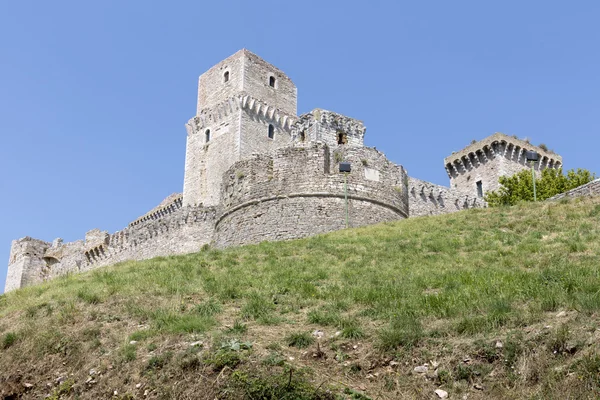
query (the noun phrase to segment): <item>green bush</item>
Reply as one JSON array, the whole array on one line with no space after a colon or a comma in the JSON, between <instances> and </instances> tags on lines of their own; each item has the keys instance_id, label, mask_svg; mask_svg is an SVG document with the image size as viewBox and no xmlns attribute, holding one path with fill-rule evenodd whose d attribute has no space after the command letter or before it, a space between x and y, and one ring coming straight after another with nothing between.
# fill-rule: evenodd
<instances>
[{"instance_id":1,"label":"green bush","mask_svg":"<svg viewBox=\"0 0 600 400\"><path fill-rule=\"evenodd\" d=\"M570 190L592 181L596 178L596 175L585 169L570 170L564 175L562 169L555 169L547 168L542 171L541 178L536 179L537 200L545 200L553 196ZM499 206L514 205L520 201L534 201L533 184L533 179L531 171L527 169L509 177L500 177L499 183L503 186L496 191L487 192L485 196L485 201L492 207Z\"/></svg>"}]
</instances>

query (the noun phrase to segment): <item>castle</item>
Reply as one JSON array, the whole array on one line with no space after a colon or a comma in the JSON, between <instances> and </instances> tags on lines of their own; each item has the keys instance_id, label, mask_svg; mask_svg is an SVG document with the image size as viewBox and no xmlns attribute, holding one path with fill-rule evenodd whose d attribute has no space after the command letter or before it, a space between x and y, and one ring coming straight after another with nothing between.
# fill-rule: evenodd
<instances>
[{"instance_id":1,"label":"castle","mask_svg":"<svg viewBox=\"0 0 600 400\"><path fill-rule=\"evenodd\" d=\"M389 161L381 151L364 146L365 127L361 121L320 108L297 117L297 87L283 72L244 48L199 76L197 114L186 124L187 134L185 170L183 193L171 195L154 209L132 222L121 231L112 234L96 229L87 232L84 240L66 243L57 238L51 243L27 237L12 242L5 292L36 283L67 273L82 271L119 262L200 251L204 244L220 248L272 240L294 239L345 228L347 217L349 226L354 227L416 216L446 213L474 207L484 207L483 193L498 188L498 178L529 167L524 158L525 150L536 150L541 156L534 169L559 168L563 162L559 156L512 137L497 133L444 159L451 187L441 186L410 177L402 166ZM339 166L342 161L350 164L351 172L340 172Z\"/></svg>"}]
</instances>

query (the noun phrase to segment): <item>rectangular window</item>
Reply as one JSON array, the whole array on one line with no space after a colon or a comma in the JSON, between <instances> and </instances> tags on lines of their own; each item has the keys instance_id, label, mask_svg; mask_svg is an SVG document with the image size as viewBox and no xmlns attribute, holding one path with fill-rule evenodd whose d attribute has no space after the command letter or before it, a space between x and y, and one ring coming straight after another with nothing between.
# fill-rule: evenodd
<instances>
[{"instance_id":1,"label":"rectangular window","mask_svg":"<svg viewBox=\"0 0 600 400\"><path fill-rule=\"evenodd\" d=\"M478 197L483 197L483 193L482 182L481 180L476 182L477 188L477 193Z\"/></svg>"}]
</instances>

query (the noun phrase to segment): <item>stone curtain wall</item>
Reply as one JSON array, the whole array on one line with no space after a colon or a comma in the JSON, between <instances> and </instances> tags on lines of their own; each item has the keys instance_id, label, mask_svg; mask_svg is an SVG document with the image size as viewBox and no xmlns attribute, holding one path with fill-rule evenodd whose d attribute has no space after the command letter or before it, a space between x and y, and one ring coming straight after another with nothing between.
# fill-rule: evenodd
<instances>
[{"instance_id":1,"label":"stone curtain wall","mask_svg":"<svg viewBox=\"0 0 600 400\"><path fill-rule=\"evenodd\" d=\"M586 196L600 196L600 178L593 181L583 185L564 193L554 196L547 200L552 201L559 200L565 198L572 198Z\"/></svg>"},{"instance_id":2,"label":"stone curtain wall","mask_svg":"<svg viewBox=\"0 0 600 400\"><path fill-rule=\"evenodd\" d=\"M409 213L410 217L445 214L459 211L464 209L473 208L481 208L486 206L486 203L480 198L465 195L449 188L410 177L408 188L409 196Z\"/></svg>"},{"instance_id":3,"label":"stone curtain wall","mask_svg":"<svg viewBox=\"0 0 600 400\"><path fill-rule=\"evenodd\" d=\"M5 291L41 282L68 273L80 272L103 266L110 265L123 261L148 259L153 257L198 252L202 245L211 243L214 232L214 225L217 213L215 208L193 207L185 207L156 219L144 220L113 234L94 229L86 234L87 239L64 244L60 240L50 243L27 237L13 242Z\"/></svg>"},{"instance_id":4,"label":"stone curtain wall","mask_svg":"<svg viewBox=\"0 0 600 400\"><path fill-rule=\"evenodd\" d=\"M215 242L218 247L223 247L264 241L299 238L345 228L344 176L338 172L338 162L342 160L352 162L352 173L348 175L349 220L352 227L406 218L408 214L408 203L405 171L400 167L388 161L383 154L373 149L341 147L334 153L325 144L315 144L305 147L293 147L278 150L274 156L258 155L250 159L238 162L225 174L222 189L223 212L217 221Z\"/></svg>"}]
</instances>

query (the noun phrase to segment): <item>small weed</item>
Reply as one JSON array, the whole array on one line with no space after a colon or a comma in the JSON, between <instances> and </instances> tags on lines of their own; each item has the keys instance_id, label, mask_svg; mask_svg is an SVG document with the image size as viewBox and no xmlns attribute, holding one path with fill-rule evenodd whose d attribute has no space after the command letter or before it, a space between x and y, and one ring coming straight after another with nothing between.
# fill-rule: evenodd
<instances>
[{"instance_id":1,"label":"small weed","mask_svg":"<svg viewBox=\"0 0 600 400\"><path fill-rule=\"evenodd\" d=\"M349 399L354 400L372 400L371 398L365 395L350 388L345 388L344 390L344 394L349 395Z\"/></svg>"},{"instance_id":2,"label":"small weed","mask_svg":"<svg viewBox=\"0 0 600 400\"><path fill-rule=\"evenodd\" d=\"M232 334L236 334L241 335L247 333L248 329L247 325L244 324L240 321L236 320L233 325L233 326L227 329L225 333Z\"/></svg>"},{"instance_id":3,"label":"small weed","mask_svg":"<svg viewBox=\"0 0 600 400\"><path fill-rule=\"evenodd\" d=\"M553 334L547 344L549 350L554 354L558 354L560 355L568 352L568 345L567 343L570 338L571 334L567 325L568 324L562 324Z\"/></svg>"},{"instance_id":4,"label":"small weed","mask_svg":"<svg viewBox=\"0 0 600 400\"><path fill-rule=\"evenodd\" d=\"M272 351L262 362L263 364L269 366L283 366L285 363L285 358L280 355L279 353L273 352Z\"/></svg>"},{"instance_id":5,"label":"small weed","mask_svg":"<svg viewBox=\"0 0 600 400\"><path fill-rule=\"evenodd\" d=\"M70 379L63 382L56 388L54 390L50 396L45 399L52 400L58 400L69 394L72 390L75 383L74 380Z\"/></svg>"},{"instance_id":6,"label":"small weed","mask_svg":"<svg viewBox=\"0 0 600 400\"><path fill-rule=\"evenodd\" d=\"M146 371L150 371L157 370L161 369L166 366L171 359L173 354L170 352L165 352L164 354L153 356L149 359L147 364L145 368Z\"/></svg>"},{"instance_id":7,"label":"small weed","mask_svg":"<svg viewBox=\"0 0 600 400\"><path fill-rule=\"evenodd\" d=\"M593 209L589 212L588 216L591 217L595 217L600 216L600 205L595 205Z\"/></svg>"},{"instance_id":8,"label":"small weed","mask_svg":"<svg viewBox=\"0 0 600 400\"><path fill-rule=\"evenodd\" d=\"M444 385L445 384L449 384L452 380L452 374L447 370L443 369L439 369L437 372L437 378L440 384Z\"/></svg>"},{"instance_id":9,"label":"small weed","mask_svg":"<svg viewBox=\"0 0 600 400\"><path fill-rule=\"evenodd\" d=\"M239 352L224 350L220 350L213 353L208 354L204 357L204 361L207 365L211 365L214 371L221 371L224 367L234 368L242 361L242 357Z\"/></svg>"},{"instance_id":10,"label":"small weed","mask_svg":"<svg viewBox=\"0 0 600 400\"><path fill-rule=\"evenodd\" d=\"M417 344L423 336L423 330L420 321L415 316L408 314L401 314L393 319L387 328L384 328L379 331L379 347L383 350L392 350L400 346L407 347L411 347Z\"/></svg>"},{"instance_id":11,"label":"small weed","mask_svg":"<svg viewBox=\"0 0 600 400\"><path fill-rule=\"evenodd\" d=\"M184 314L169 310L159 309L155 311L152 311L149 316L154 322L156 330L160 332L175 333L202 333L204 332L214 325L215 321L210 317L194 314Z\"/></svg>"},{"instance_id":12,"label":"small weed","mask_svg":"<svg viewBox=\"0 0 600 400\"><path fill-rule=\"evenodd\" d=\"M244 398L251 399L267 399L312 400L332 400L336 399L335 395L329 391L313 387L303 373L294 369L288 368L284 368L283 372L279 374L263 374L253 371L236 371L231 375L230 390L246 393Z\"/></svg>"},{"instance_id":13,"label":"small weed","mask_svg":"<svg viewBox=\"0 0 600 400\"><path fill-rule=\"evenodd\" d=\"M275 307L271 301L265 297L255 293L250 295L248 300L241 310L242 318L256 320L270 316L271 313Z\"/></svg>"},{"instance_id":14,"label":"small weed","mask_svg":"<svg viewBox=\"0 0 600 400\"><path fill-rule=\"evenodd\" d=\"M281 347L279 343L275 342L271 342L265 347L269 350L276 351L280 351L281 349Z\"/></svg>"},{"instance_id":15,"label":"small weed","mask_svg":"<svg viewBox=\"0 0 600 400\"><path fill-rule=\"evenodd\" d=\"M585 392L590 393L600 394L600 355L597 354L585 355L576 365L576 368L582 384L584 387L582 388Z\"/></svg>"},{"instance_id":16,"label":"small weed","mask_svg":"<svg viewBox=\"0 0 600 400\"><path fill-rule=\"evenodd\" d=\"M477 354L479 358L484 360L489 363L494 363L499 357L498 352L494 344L489 343L481 341L479 341L474 344L479 348Z\"/></svg>"},{"instance_id":17,"label":"small weed","mask_svg":"<svg viewBox=\"0 0 600 400\"><path fill-rule=\"evenodd\" d=\"M339 313L316 310L310 310L307 315L309 323L315 324L323 326L331 326L336 325L337 321L339 321L340 317Z\"/></svg>"},{"instance_id":18,"label":"small weed","mask_svg":"<svg viewBox=\"0 0 600 400\"><path fill-rule=\"evenodd\" d=\"M2 349L6 349L10 347L16 343L18 339L18 335L13 332L9 332L2 336L2 338L1 345Z\"/></svg>"},{"instance_id":19,"label":"small weed","mask_svg":"<svg viewBox=\"0 0 600 400\"><path fill-rule=\"evenodd\" d=\"M363 331L360 327L354 326L348 326L350 327L343 328L341 332L341 336L344 338L349 339L360 339L365 337L365 335Z\"/></svg>"},{"instance_id":20,"label":"small weed","mask_svg":"<svg viewBox=\"0 0 600 400\"><path fill-rule=\"evenodd\" d=\"M137 349L135 345L130 344L126 344L121 348L120 353L120 357L122 361L127 363L128 362L134 361L136 359L136 355Z\"/></svg>"},{"instance_id":21,"label":"small weed","mask_svg":"<svg viewBox=\"0 0 600 400\"><path fill-rule=\"evenodd\" d=\"M195 309L196 313L202 316L207 317L211 317L218 314L222 311L222 307L219 303L212 299L208 300L208 301L198 304Z\"/></svg>"},{"instance_id":22,"label":"small weed","mask_svg":"<svg viewBox=\"0 0 600 400\"><path fill-rule=\"evenodd\" d=\"M349 369L350 373L355 374L357 374L361 372L362 370L362 366L357 362L350 364Z\"/></svg>"},{"instance_id":23,"label":"small weed","mask_svg":"<svg viewBox=\"0 0 600 400\"><path fill-rule=\"evenodd\" d=\"M101 303L101 298L98 294L93 292L88 289L82 288L77 293L77 297L84 302L92 305Z\"/></svg>"},{"instance_id":24,"label":"small weed","mask_svg":"<svg viewBox=\"0 0 600 400\"><path fill-rule=\"evenodd\" d=\"M512 369L516 363L517 360L524 350L522 333L518 332L513 335L508 337L503 346L504 362L507 369Z\"/></svg>"},{"instance_id":25,"label":"small weed","mask_svg":"<svg viewBox=\"0 0 600 400\"><path fill-rule=\"evenodd\" d=\"M30 306L25 309L25 316L30 319L34 318L36 316L38 309L38 307L36 306Z\"/></svg>"},{"instance_id":26,"label":"small weed","mask_svg":"<svg viewBox=\"0 0 600 400\"><path fill-rule=\"evenodd\" d=\"M129 340L140 341L156 336L156 332L152 330L148 329L143 329L134 332L129 336Z\"/></svg>"},{"instance_id":27,"label":"small weed","mask_svg":"<svg viewBox=\"0 0 600 400\"><path fill-rule=\"evenodd\" d=\"M305 348L309 346L313 343L315 339L310 333L306 332L299 332L297 333L292 333L286 336L285 341L288 346L292 347L301 348Z\"/></svg>"}]
</instances>

